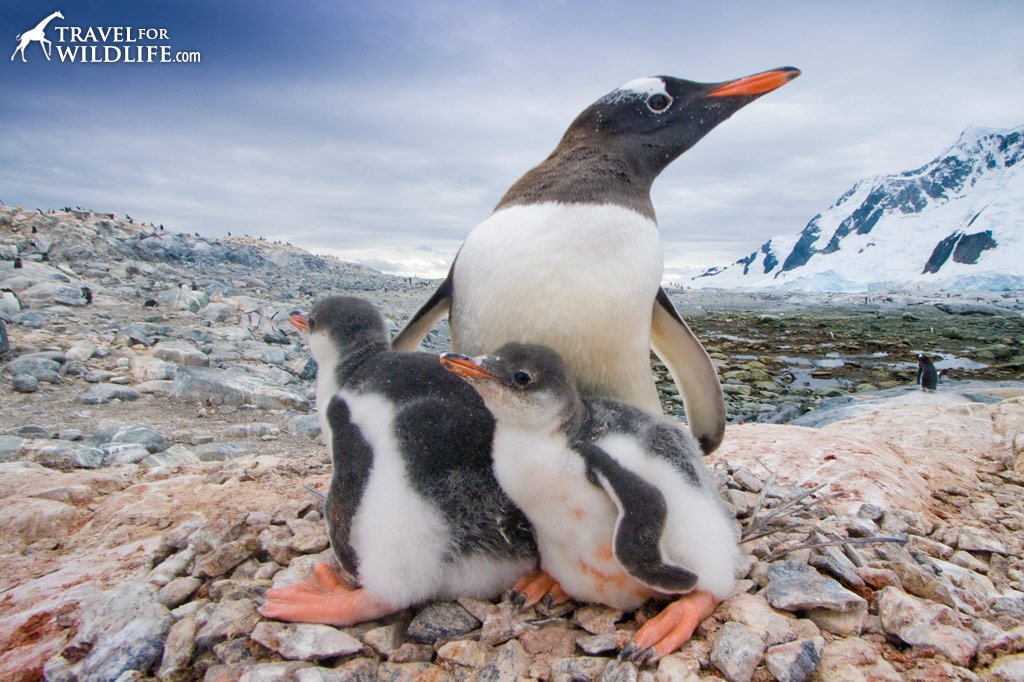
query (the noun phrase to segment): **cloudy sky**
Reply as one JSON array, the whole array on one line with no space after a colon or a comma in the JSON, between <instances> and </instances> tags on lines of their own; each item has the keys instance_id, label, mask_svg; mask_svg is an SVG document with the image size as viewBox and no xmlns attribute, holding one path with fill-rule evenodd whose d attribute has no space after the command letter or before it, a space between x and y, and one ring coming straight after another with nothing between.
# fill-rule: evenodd
<instances>
[{"instance_id":1,"label":"cloudy sky","mask_svg":"<svg viewBox=\"0 0 1024 682\"><path fill-rule=\"evenodd\" d=\"M528 1L326 0L298 3L221 0L0 2L0 41L9 53L0 58L0 201L32 208L86 206L209 236L242 233L279 240L405 274L442 275L466 233L488 214L512 181L549 154L572 118L591 102L630 79L657 73L713 83L789 64L804 71L800 78L742 110L669 167L655 183L653 197L665 245L667 273L731 262L775 234L796 232L860 178L919 167L950 146L966 126L1016 127L1024 123L1024 3L1017 1L730 2L565 0ZM200 63L82 63L66 56L73 47L124 48L166 45L170 54L199 52ZM71 27L90 27L163 28L167 38L129 43L108 32L108 42L72 42ZM16 37L59 9L44 35L55 44L48 62L38 41L27 44L23 64Z\"/></svg>"}]
</instances>

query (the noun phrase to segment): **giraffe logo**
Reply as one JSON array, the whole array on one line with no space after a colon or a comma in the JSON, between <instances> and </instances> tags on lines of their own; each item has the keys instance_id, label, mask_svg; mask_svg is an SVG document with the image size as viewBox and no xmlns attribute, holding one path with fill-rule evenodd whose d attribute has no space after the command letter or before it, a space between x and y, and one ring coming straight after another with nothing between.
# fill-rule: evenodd
<instances>
[{"instance_id":1,"label":"giraffe logo","mask_svg":"<svg viewBox=\"0 0 1024 682\"><path fill-rule=\"evenodd\" d=\"M46 58L50 61L52 42L45 37L45 30L48 23L57 18L64 19L63 14L59 11L55 11L42 20L33 28L16 36L16 39L20 41L18 46L12 54L11 62L18 53L21 52L21 61L26 62L25 54L25 49L31 42L35 41L39 42Z\"/></svg>"}]
</instances>

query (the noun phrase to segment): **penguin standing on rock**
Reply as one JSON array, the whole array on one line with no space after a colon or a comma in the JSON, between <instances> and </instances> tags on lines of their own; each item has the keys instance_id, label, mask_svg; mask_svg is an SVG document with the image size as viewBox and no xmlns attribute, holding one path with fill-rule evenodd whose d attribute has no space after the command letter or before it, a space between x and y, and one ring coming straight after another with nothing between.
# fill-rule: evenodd
<instances>
[{"instance_id":1,"label":"penguin standing on rock","mask_svg":"<svg viewBox=\"0 0 1024 682\"><path fill-rule=\"evenodd\" d=\"M917 355L918 367L916 383L921 387L922 391L934 391L937 387L939 375L931 359L922 353Z\"/></svg>"},{"instance_id":2,"label":"penguin standing on rock","mask_svg":"<svg viewBox=\"0 0 1024 682\"><path fill-rule=\"evenodd\" d=\"M475 358L449 353L441 355L441 364L476 388L495 417L494 470L500 485L533 523L542 567L569 597L582 601L599 602L623 611L635 610L650 598L669 598L684 594L639 629L621 654L643 663L657 660L678 648L721 601L731 595L739 556L737 535L716 489L703 464L701 451L689 432L667 419L607 398L580 398L572 375L558 354L544 346L510 343L485 357ZM527 604L538 599L526 584Z\"/></svg>"},{"instance_id":3,"label":"penguin standing on rock","mask_svg":"<svg viewBox=\"0 0 1024 682\"><path fill-rule=\"evenodd\" d=\"M725 404L715 368L703 348L660 287L664 261L650 190L657 174L719 124L748 103L798 77L798 69L786 67L723 83L700 83L668 77L637 78L598 100L575 119L552 154L510 187L491 215L470 232L443 283L392 342L396 350L413 350L442 315L449 313L452 351L477 356L509 342L541 343L563 355L584 394L611 397L653 412L662 410L650 366L651 348L665 362L683 396L690 427L706 454L721 442L726 420Z\"/></svg>"},{"instance_id":4,"label":"penguin standing on rock","mask_svg":"<svg viewBox=\"0 0 1024 682\"><path fill-rule=\"evenodd\" d=\"M271 590L260 613L269 618L344 626L375 619L423 601L460 596L490 597L499 594L536 566L536 547L528 521L501 490L493 476L491 455L494 421L477 392L441 367L435 354L391 352L385 322L374 306L357 298L333 297L316 304L307 319L293 313L291 323L308 332L310 348L317 363L316 400L325 437L333 452L333 473L324 512L332 548L347 576L343 579L327 563L318 563L307 583Z\"/></svg>"}]
</instances>

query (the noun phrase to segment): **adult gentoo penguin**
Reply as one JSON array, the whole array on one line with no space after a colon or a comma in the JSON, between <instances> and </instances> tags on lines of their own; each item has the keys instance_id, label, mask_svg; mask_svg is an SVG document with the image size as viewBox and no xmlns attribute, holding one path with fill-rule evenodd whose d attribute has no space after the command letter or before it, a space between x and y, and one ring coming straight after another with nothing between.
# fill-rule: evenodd
<instances>
[{"instance_id":1,"label":"adult gentoo penguin","mask_svg":"<svg viewBox=\"0 0 1024 682\"><path fill-rule=\"evenodd\" d=\"M703 464L700 448L688 432L666 418L611 399L580 397L571 374L558 354L542 345L510 343L490 355L478 358L442 353L441 364L476 387L496 419L494 470L499 483L532 522L543 568L569 596L582 601L599 602L624 611L636 609L649 598L682 596L641 627L622 653L647 663L674 651L732 590L739 553L735 529Z\"/></svg>"},{"instance_id":2,"label":"adult gentoo penguin","mask_svg":"<svg viewBox=\"0 0 1024 682\"><path fill-rule=\"evenodd\" d=\"M452 351L476 356L513 341L545 344L562 354L585 394L611 397L655 412L661 409L648 358L651 347L666 364L682 393L690 426L706 454L718 446L727 419L719 380L710 359L660 287L664 259L650 193L653 180L672 161L739 109L798 76L798 69L786 67L723 83L700 83L668 77L637 78L598 100L575 119L552 154L516 182L500 201L492 214L472 230L460 249L445 281L392 342L396 350L413 350L440 317L449 312Z\"/></svg>"},{"instance_id":3,"label":"adult gentoo penguin","mask_svg":"<svg viewBox=\"0 0 1024 682\"><path fill-rule=\"evenodd\" d=\"M536 548L528 521L503 492L493 478L491 452L494 421L476 391L440 367L436 354L391 352L384 320L374 306L357 298L333 297L316 304L308 318L292 315L294 325L308 330L310 349L318 364L316 398L333 456L333 474L325 506L325 518L333 551L347 574L343 579L328 563L318 563L307 583L271 590L260 613L269 618L344 626L377 618L421 601L459 596L495 596L536 567Z\"/></svg>"},{"instance_id":4,"label":"adult gentoo penguin","mask_svg":"<svg viewBox=\"0 0 1024 682\"><path fill-rule=\"evenodd\" d=\"M917 355L918 367L916 382L923 390L928 390L933 391L937 388L938 380L938 373L931 359L922 353Z\"/></svg>"}]
</instances>

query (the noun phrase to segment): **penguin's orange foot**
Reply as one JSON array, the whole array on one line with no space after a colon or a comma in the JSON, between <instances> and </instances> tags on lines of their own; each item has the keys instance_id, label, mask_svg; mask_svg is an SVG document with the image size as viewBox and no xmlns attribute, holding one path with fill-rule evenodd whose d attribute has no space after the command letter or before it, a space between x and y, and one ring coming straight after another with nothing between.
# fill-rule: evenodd
<instances>
[{"instance_id":1,"label":"penguin's orange foot","mask_svg":"<svg viewBox=\"0 0 1024 682\"><path fill-rule=\"evenodd\" d=\"M355 588L347 582L327 563L317 561L310 576L305 582L271 590L266 594L267 602L259 610L260 614L267 618L294 622L319 623L337 626L347 626L380 618L394 611L391 607L372 599L364 590Z\"/></svg>"},{"instance_id":2,"label":"penguin's orange foot","mask_svg":"<svg viewBox=\"0 0 1024 682\"><path fill-rule=\"evenodd\" d=\"M523 577L514 586L512 592L512 600L522 608L527 608L544 599L551 605L559 605L569 600L569 596L565 593L556 580L544 571L538 570Z\"/></svg>"},{"instance_id":3,"label":"penguin's orange foot","mask_svg":"<svg viewBox=\"0 0 1024 682\"><path fill-rule=\"evenodd\" d=\"M655 662L678 648L689 639L696 627L716 609L718 602L709 592L695 591L684 596L668 605L656 616L647 621L635 634L632 641L620 652L620 658L632 659L641 665Z\"/></svg>"}]
</instances>

